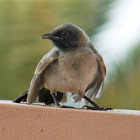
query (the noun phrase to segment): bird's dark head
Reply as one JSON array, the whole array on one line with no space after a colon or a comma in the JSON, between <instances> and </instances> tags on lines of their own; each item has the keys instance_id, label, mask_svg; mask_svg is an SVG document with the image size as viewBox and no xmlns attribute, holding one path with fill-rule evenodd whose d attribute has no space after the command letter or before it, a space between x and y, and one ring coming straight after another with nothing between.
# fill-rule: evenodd
<instances>
[{"instance_id":1,"label":"bird's dark head","mask_svg":"<svg viewBox=\"0 0 140 140\"><path fill-rule=\"evenodd\" d=\"M68 24L64 24L55 28L51 33L49 33L42 35L42 39L50 39L53 43L54 45L60 49L65 51L69 50L73 50L79 47L86 47L89 42L89 39L85 32L80 28L77 26L76 25L67 23Z\"/></svg>"}]
</instances>

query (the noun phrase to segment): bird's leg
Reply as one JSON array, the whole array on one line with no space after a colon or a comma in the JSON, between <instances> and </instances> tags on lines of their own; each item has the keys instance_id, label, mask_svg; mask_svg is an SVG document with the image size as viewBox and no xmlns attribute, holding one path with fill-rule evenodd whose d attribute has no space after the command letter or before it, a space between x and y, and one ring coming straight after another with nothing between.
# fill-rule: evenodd
<instances>
[{"instance_id":1,"label":"bird's leg","mask_svg":"<svg viewBox=\"0 0 140 140\"><path fill-rule=\"evenodd\" d=\"M88 101L88 102L94 106L94 107L87 106L83 106L83 108L86 107L87 109L98 110L104 110L102 111L110 110L114 110L112 108L108 108L100 107L95 103L85 96L83 98Z\"/></svg>"},{"instance_id":2,"label":"bird's leg","mask_svg":"<svg viewBox=\"0 0 140 140\"><path fill-rule=\"evenodd\" d=\"M60 107L60 106L55 96L55 93L52 93L52 96L56 107Z\"/></svg>"},{"instance_id":3,"label":"bird's leg","mask_svg":"<svg viewBox=\"0 0 140 140\"><path fill-rule=\"evenodd\" d=\"M101 108L95 103L85 96L83 98L86 100L96 108L97 110Z\"/></svg>"},{"instance_id":4,"label":"bird's leg","mask_svg":"<svg viewBox=\"0 0 140 140\"><path fill-rule=\"evenodd\" d=\"M57 93L55 92L51 94L53 95L52 96L56 107L65 108L74 108L74 107L62 105L61 107L56 98Z\"/></svg>"}]
</instances>

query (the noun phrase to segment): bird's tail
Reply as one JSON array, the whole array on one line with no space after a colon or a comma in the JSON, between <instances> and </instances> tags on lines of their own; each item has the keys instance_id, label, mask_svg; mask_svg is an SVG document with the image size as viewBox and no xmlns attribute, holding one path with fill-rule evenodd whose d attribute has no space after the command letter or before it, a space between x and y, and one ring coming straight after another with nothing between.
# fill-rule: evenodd
<instances>
[{"instance_id":1,"label":"bird's tail","mask_svg":"<svg viewBox=\"0 0 140 140\"><path fill-rule=\"evenodd\" d=\"M18 96L18 97L13 100L13 102L18 103L23 102L21 101L25 102L27 98L28 92L28 90L26 91Z\"/></svg>"}]
</instances>

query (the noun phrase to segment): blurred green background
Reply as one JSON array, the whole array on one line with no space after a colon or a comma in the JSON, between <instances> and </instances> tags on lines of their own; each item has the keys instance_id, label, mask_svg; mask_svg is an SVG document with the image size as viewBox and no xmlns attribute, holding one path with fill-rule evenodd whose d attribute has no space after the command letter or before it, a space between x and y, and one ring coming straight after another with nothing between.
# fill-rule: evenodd
<instances>
[{"instance_id":1,"label":"blurred green background","mask_svg":"<svg viewBox=\"0 0 140 140\"><path fill-rule=\"evenodd\" d=\"M55 1L51 0L45 1L22 1L18 0L16 1L0 1L0 68L0 100L11 100L13 99L28 88L34 72L35 68L37 64L44 54L48 52L53 46L50 41L46 40L41 40L40 36L47 32L49 32L55 27L65 23L71 23L75 24L79 26L93 39L96 34L103 30L99 30L103 25L109 22L109 18L107 17L107 13L110 8L110 5L112 5L113 1L104 1L100 0L86 1L75 0ZM140 102L139 104L140 96L140 88L139 84L140 76L140 45L135 44L131 46L135 49L127 54L128 57L122 61L113 65L113 70L107 73L108 76L103 93L100 99L96 99L96 103L100 104L101 106L117 108L134 109L140 109ZM110 51L106 51L110 56ZM107 70L109 69L109 65L107 65ZM98 46L96 47L98 51Z\"/></svg>"}]
</instances>

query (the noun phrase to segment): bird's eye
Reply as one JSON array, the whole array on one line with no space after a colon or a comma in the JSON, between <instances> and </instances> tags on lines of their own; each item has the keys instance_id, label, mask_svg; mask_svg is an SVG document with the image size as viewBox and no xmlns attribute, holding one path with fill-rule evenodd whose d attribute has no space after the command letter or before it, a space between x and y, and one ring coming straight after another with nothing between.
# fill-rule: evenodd
<instances>
[{"instance_id":1,"label":"bird's eye","mask_svg":"<svg viewBox=\"0 0 140 140\"><path fill-rule=\"evenodd\" d=\"M63 31L61 34L62 39L63 38L67 38L69 35L70 34L66 31Z\"/></svg>"}]
</instances>

